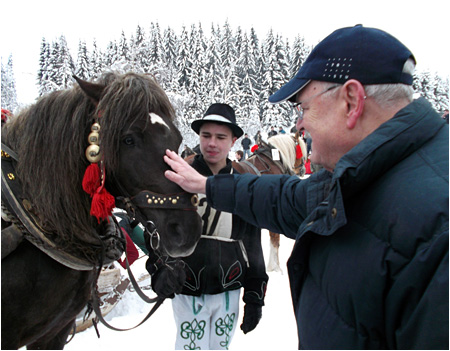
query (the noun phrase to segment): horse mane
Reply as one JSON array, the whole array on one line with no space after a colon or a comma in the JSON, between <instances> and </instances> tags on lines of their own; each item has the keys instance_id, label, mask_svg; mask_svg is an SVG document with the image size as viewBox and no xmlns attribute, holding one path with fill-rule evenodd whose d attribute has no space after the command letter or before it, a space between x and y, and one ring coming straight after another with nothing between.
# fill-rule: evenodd
<instances>
[{"instance_id":1,"label":"horse mane","mask_svg":"<svg viewBox=\"0 0 450 351\"><path fill-rule=\"evenodd\" d=\"M281 155L281 159L284 167L291 170L294 168L296 157L295 140L288 134L278 134L273 136L268 139L268 143L276 148L280 151Z\"/></svg>"},{"instance_id":2,"label":"horse mane","mask_svg":"<svg viewBox=\"0 0 450 351\"><path fill-rule=\"evenodd\" d=\"M88 142L87 137L96 116L101 113L101 127L100 140L106 169L114 169L118 164L120 136L124 128L143 118L149 121L149 108L156 113L164 113L173 118L174 112L169 100L152 77L130 73L123 75L108 73L99 78L99 83L106 85L103 95L97 108L77 85L72 88L51 93L42 97L33 105L22 111L9 123L2 128L2 141L18 154L20 160L17 165L16 172L22 183L23 191L32 204L34 212L39 216L40 224L46 231L54 233L58 239L57 246L69 245L75 239L90 243L100 244L92 234L97 221L90 215L91 198L82 190L82 179L89 163L84 155Z\"/></svg>"}]
</instances>

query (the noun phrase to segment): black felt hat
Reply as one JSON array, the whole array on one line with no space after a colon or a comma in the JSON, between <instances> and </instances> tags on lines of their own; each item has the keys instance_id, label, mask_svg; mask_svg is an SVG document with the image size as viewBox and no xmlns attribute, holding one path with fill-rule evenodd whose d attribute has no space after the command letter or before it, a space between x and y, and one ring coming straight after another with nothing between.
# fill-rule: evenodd
<instances>
[{"instance_id":1,"label":"black felt hat","mask_svg":"<svg viewBox=\"0 0 450 351\"><path fill-rule=\"evenodd\" d=\"M234 135L238 138L242 136L244 132L236 123L235 113L233 108L227 104L217 103L213 103L207 110L204 115L202 119L195 120L191 123L191 127L198 135L202 124L209 122L223 124L229 127L232 131Z\"/></svg>"}]
</instances>

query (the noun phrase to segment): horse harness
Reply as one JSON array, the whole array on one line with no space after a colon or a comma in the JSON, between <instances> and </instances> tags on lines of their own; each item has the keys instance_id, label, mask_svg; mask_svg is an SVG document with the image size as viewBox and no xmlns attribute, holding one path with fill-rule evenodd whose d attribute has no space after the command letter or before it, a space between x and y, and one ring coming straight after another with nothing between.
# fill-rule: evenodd
<instances>
[{"instance_id":1,"label":"horse harness","mask_svg":"<svg viewBox=\"0 0 450 351\"><path fill-rule=\"evenodd\" d=\"M71 269L82 271L90 271L98 265L108 264L120 258L122 251L115 248L120 247L120 242L124 240L120 232L115 233L113 228L107 232L115 234L106 237L99 235L102 245L90 245L90 250L77 250L75 245L67 245L68 247L63 249L52 240L54 233L49 232L42 227L38 216L34 211L33 206L24 194L20 180L17 176L15 170L15 162L18 162L19 156L6 145L2 144L2 214L11 225L2 230L2 258L5 257L17 247L24 238L35 246L61 264ZM3 243L7 243L7 247L4 251Z\"/></svg>"},{"instance_id":2,"label":"horse harness","mask_svg":"<svg viewBox=\"0 0 450 351\"><path fill-rule=\"evenodd\" d=\"M97 266L95 261L87 261L59 249L48 237L51 233L46 232L40 225L37 216L32 210L32 204L24 197L20 180L16 177L14 163L19 161L19 156L7 146L1 143L2 169L2 217L5 215L11 224L8 228L2 230L2 259L15 249L20 243L25 238L46 254L65 266L74 270L85 271L91 270ZM158 255L162 256L159 250L160 244L160 236L154 223L146 218L140 209L145 208L197 210L198 198L196 194L180 193L169 195L160 194L145 190L134 196L120 196L116 198L118 207L124 209L133 221L141 222L150 237L150 245ZM129 267L128 259L126 257L126 265L130 280L138 295L146 302L155 304L146 317L137 326L126 329L120 329L109 325L103 317L100 308L100 303L95 284L92 288L92 301L85 315L86 319L93 309L98 319L108 328L118 331L134 329L146 321L159 307L165 299L160 297L150 298L141 290ZM111 263L120 258L122 250L119 254L115 253L109 260L105 259L102 264L98 266L98 275L102 266ZM118 229L117 233L119 237L114 239L126 242L117 222L112 215L112 224ZM122 194L127 194L125 190L116 179L115 184ZM5 246L3 241L6 237Z\"/></svg>"},{"instance_id":3,"label":"horse harness","mask_svg":"<svg viewBox=\"0 0 450 351\"><path fill-rule=\"evenodd\" d=\"M275 147L265 142L261 142L262 147L257 150L254 155L265 167L263 170L259 170L254 164L246 160L239 162L240 165L249 173L255 174L259 176L265 173L270 174L271 170L271 165L264 159L266 158L270 159L280 169L283 174L287 174L292 175L294 174L292 170L284 166L283 162L281 160L281 153L280 156L280 160L273 160L272 155L272 151Z\"/></svg>"}]
</instances>

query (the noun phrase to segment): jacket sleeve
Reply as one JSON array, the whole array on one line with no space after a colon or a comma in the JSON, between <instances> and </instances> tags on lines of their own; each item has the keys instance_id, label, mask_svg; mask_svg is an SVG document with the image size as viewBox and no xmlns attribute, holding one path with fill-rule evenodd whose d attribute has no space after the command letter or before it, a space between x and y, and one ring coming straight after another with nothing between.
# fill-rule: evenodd
<instances>
[{"instance_id":1,"label":"jacket sleeve","mask_svg":"<svg viewBox=\"0 0 450 351\"><path fill-rule=\"evenodd\" d=\"M448 230L444 233L434 236L432 241L418 249L415 255L397 274L394 270L392 279L393 283L387 295L386 304L386 330L392 330L392 335L388 335L388 348L407 349L449 349L449 281Z\"/></svg>"},{"instance_id":2,"label":"jacket sleeve","mask_svg":"<svg viewBox=\"0 0 450 351\"><path fill-rule=\"evenodd\" d=\"M291 238L295 238L298 229L305 218L307 213L306 181L302 181L297 176L277 175L269 175L257 176L249 174L239 175L218 175L208 178L206 186L207 201L216 209L237 214L246 221L260 228L265 228L277 233L282 233Z\"/></svg>"},{"instance_id":3,"label":"jacket sleeve","mask_svg":"<svg viewBox=\"0 0 450 351\"><path fill-rule=\"evenodd\" d=\"M248 261L248 266L246 270L245 278L243 284L244 289L243 300L246 303L253 303L262 306L264 305L264 301L266 289L269 277L266 273L264 257L261 244L261 230L258 228L244 221L238 216L233 216L233 232L236 233L244 245Z\"/></svg>"}]
</instances>

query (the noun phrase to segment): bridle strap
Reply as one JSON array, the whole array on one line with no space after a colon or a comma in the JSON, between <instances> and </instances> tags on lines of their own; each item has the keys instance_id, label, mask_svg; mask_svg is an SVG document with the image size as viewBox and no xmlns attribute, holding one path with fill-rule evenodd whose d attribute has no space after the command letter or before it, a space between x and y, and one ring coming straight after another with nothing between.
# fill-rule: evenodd
<instances>
[{"instance_id":1,"label":"bridle strap","mask_svg":"<svg viewBox=\"0 0 450 351\"><path fill-rule=\"evenodd\" d=\"M196 211L198 203L198 195L185 192L170 194L162 194L156 193L148 190L144 190L139 193L131 198L131 202L138 207L143 208L168 209L172 209L189 210Z\"/></svg>"}]
</instances>

